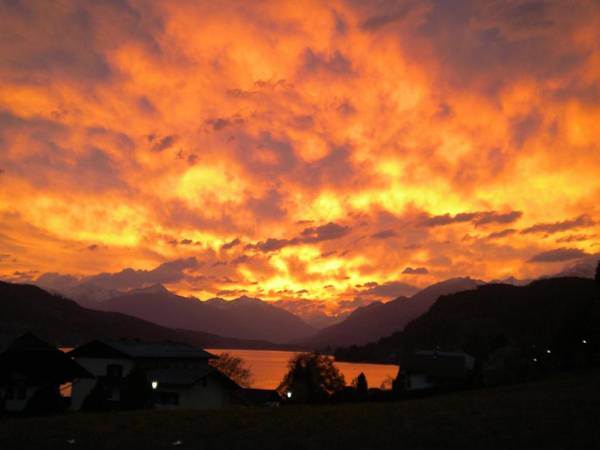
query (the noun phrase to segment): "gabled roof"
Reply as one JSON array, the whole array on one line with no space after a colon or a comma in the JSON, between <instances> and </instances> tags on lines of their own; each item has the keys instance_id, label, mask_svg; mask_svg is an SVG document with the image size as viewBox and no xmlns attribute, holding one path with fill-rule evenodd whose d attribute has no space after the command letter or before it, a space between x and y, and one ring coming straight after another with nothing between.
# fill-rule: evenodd
<instances>
[{"instance_id":1,"label":"gabled roof","mask_svg":"<svg viewBox=\"0 0 600 450\"><path fill-rule=\"evenodd\" d=\"M91 374L64 353L30 333L26 333L15 340L0 356L0 380L9 381L17 375L29 381L43 382L62 383L79 378L94 378Z\"/></svg>"},{"instance_id":2,"label":"gabled roof","mask_svg":"<svg viewBox=\"0 0 600 450\"><path fill-rule=\"evenodd\" d=\"M228 377L213 367L209 366L199 369L159 369L147 372L147 377L149 381L156 381L160 384L171 386L192 386L197 383L205 377L209 377L217 380L225 385L228 389L240 389L240 386Z\"/></svg>"},{"instance_id":3,"label":"gabled roof","mask_svg":"<svg viewBox=\"0 0 600 450\"><path fill-rule=\"evenodd\" d=\"M74 357L120 358L135 359L211 359L216 357L200 348L183 343L169 342L143 342L135 340L96 340L83 345L72 350L69 354Z\"/></svg>"}]
</instances>

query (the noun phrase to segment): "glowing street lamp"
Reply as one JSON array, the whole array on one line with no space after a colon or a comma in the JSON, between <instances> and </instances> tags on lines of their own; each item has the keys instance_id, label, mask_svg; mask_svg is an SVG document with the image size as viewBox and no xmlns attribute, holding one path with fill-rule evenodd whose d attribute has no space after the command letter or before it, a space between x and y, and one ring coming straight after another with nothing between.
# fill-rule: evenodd
<instances>
[{"instance_id":1,"label":"glowing street lamp","mask_svg":"<svg viewBox=\"0 0 600 450\"><path fill-rule=\"evenodd\" d=\"M291 391L287 391L286 394L287 398L290 399L292 398L292 393Z\"/></svg>"},{"instance_id":2,"label":"glowing street lamp","mask_svg":"<svg viewBox=\"0 0 600 450\"><path fill-rule=\"evenodd\" d=\"M547 354L551 354L551 350L549 349L547 349L546 352Z\"/></svg>"},{"instance_id":3,"label":"glowing street lamp","mask_svg":"<svg viewBox=\"0 0 600 450\"><path fill-rule=\"evenodd\" d=\"M158 383L159 385L158 381L154 380L156 381L152 381L151 384L152 389L155 390L158 388Z\"/></svg>"},{"instance_id":4,"label":"glowing street lamp","mask_svg":"<svg viewBox=\"0 0 600 450\"><path fill-rule=\"evenodd\" d=\"M587 344L587 340L586 339L582 339L582 341L580 341L584 344Z\"/></svg>"}]
</instances>

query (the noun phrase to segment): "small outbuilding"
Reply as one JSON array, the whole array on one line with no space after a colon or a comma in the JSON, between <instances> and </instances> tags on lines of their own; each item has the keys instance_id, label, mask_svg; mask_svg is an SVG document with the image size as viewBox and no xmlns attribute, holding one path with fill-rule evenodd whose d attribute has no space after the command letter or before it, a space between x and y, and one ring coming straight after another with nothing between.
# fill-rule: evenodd
<instances>
[{"instance_id":1,"label":"small outbuilding","mask_svg":"<svg viewBox=\"0 0 600 450\"><path fill-rule=\"evenodd\" d=\"M450 388L463 386L467 383L473 371L475 363L475 358L467 353L461 352L445 352L433 350L422 350L413 353L401 362L399 375L400 389L406 391L422 391L443 388Z\"/></svg>"}]
</instances>

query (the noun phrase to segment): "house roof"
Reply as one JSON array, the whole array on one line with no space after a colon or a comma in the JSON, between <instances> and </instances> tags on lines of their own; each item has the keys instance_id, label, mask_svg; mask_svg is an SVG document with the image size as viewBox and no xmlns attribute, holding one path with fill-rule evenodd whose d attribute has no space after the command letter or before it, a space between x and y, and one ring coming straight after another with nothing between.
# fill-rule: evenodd
<instances>
[{"instance_id":1,"label":"house roof","mask_svg":"<svg viewBox=\"0 0 600 450\"><path fill-rule=\"evenodd\" d=\"M178 369L172 368L152 370L147 373L147 377L149 381L157 381L159 385L180 386L192 386L205 377L209 377L218 380L230 389L239 389L240 386L224 374L213 367L209 366L204 368L192 369Z\"/></svg>"},{"instance_id":2,"label":"house roof","mask_svg":"<svg viewBox=\"0 0 600 450\"><path fill-rule=\"evenodd\" d=\"M30 333L26 333L14 341L0 356L0 380L9 381L16 376L23 377L28 381L62 383L79 378L94 378L91 374L64 353Z\"/></svg>"},{"instance_id":3,"label":"house roof","mask_svg":"<svg viewBox=\"0 0 600 450\"><path fill-rule=\"evenodd\" d=\"M276 403L281 401L280 397L276 390L268 389L261 389L245 388L241 391L241 395L247 404L256 405L264 405L268 403Z\"/></svg>"},{"instance_id":4,"label":"house roof","mask_svg":"<svg viewBox=\"0 0 600 450\"><path fill-rule=\"evenodd\" d=\"M74 357L116 357L138 359L207 359L216 358L212 354L200 348L183 343L169 342L145 342L134 340L96 340L83 345L71 351L69 354Z\"/></svg>"},{"instance_id":5,"label":"house roof","mask_svg":"<svg viewBox=\"0 0 600 450\"><path fill-rule=\"evenodd\" d=\"M403 372L427 375L432 377L443 378L452 378L456 379L465 378L468 373L467 360L470 356L464 353L452 352L420 351L412 354L402 362L401 367Z\"/></svg>"}]
</instances>

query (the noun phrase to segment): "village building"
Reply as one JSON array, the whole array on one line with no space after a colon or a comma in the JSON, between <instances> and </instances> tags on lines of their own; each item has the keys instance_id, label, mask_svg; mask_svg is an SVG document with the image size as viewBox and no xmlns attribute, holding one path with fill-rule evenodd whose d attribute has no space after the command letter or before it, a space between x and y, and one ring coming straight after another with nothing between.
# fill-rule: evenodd
<instances>
[{"instance_id":1,"label":"village building","mask_svg":"<svg viewBox=\"0 0 600 450\"><path fill-rule=\"evenodd\" d=\"M21 412L26 411L34 413L54 412L66 409L69 400L61 394L61 386L85 380L93 380L93 375L79 365L64 353L28 332L15 340L0 356L0 409L9 412Z\"/></svg>"},{"instance_id":2,"label":"village building","mask_svg":"<svg viewBox=\"0 0 600 450\"><path fill-rule=\"evenodd\" d=\"M199 409L218 408L240 403L240 395L241 387L209 364L209 360L215 356L201 349L185 344L169 342L146 343L132 340L96 340L83 345L68 354L97 378L93 380L80 380L72 386L72 410L85 409L86 403L97 401L99 397L109 408L142 407Z\"/></svg>"},{"instance_id":3,"label":"village building","mask_svg":"<svg viewBox=\"0 0 600 450\"><path fill-rule=\"evenodd\" d=\"M400 366L399 380L400 384L399 389L406 391L420 391L458 387L462 386L467 383L475 365L475 358L467 353L461 352L444 352L433 350L425 350L421 351L416 351L403 360Z\"/></svg>"}]
</instances>

